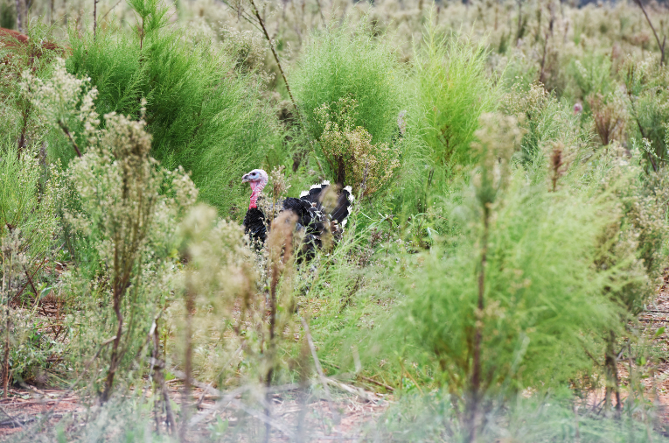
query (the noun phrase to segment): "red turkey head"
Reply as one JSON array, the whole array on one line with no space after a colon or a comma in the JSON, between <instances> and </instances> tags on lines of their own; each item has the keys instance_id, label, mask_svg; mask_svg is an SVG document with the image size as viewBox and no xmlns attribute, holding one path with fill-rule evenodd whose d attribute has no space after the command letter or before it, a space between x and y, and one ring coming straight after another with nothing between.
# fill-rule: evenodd
<instances>
[{"instance_id":1,"label":"red turkey head","mask_svg":"<svg viewBox=\"0 0 669 443\"><path fill-rule=\"evenodd\" d=\"M252 193L250 200L249 209L257 208L257 200L261 191L265 187L268 182L268 174L264 170L260 169L255 169L250 172L246 174L242 177L242 184L247 182L251 185Z\"/></svg>"}]
</instances>

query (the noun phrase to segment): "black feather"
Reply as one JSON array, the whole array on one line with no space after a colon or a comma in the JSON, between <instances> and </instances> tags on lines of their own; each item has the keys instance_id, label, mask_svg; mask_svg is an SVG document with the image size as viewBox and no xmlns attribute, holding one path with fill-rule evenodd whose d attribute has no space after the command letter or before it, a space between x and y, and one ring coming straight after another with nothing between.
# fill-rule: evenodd
<instances>
[{"instance_id":1,"label":"black feather","mask_svg":"<svg viewBox=\"0 0 669 443\"><path fill-rule=\"evenodd\" d=\"M266 239L267 231L267 227L265 221L265 217L262 211L257 208L252 208L247 211L243 224L245 228L245 232L247 233L252 241L257 241L264 243Z\"/></svg>"}]
</instances>

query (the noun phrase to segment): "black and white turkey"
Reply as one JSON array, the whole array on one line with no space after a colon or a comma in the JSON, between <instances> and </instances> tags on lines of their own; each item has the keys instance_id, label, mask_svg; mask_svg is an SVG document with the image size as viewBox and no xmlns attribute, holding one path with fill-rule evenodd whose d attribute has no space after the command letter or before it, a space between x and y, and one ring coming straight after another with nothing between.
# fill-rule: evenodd
<instances>
[{"instance_id":1,"label":"black and white turkey","mask_svg":"<svg viewBox=\"0 0 669 443\"><path fill-rule=\"evenodd\" d=\"M322 237L329 233L333 235L335 239L341 236L349 214L354 197L350 187L345 187L333 198L326 198L331 185L326 181L321 184L312 186L309 191L303 191L298 198L288 198L278 203L282 211L292 211L296 216L296 231L303 232L305 245L309 249L321 246ZM252 191L249 207L244 219L245 232L249 235L252 241L264 243L267 236L267 231L271 227L264 212L259 206L259 199L262 191L268 182L268 175L263 169L255 169L242 177L242 182L250 184Z\"/></svg>"}]
</instances>

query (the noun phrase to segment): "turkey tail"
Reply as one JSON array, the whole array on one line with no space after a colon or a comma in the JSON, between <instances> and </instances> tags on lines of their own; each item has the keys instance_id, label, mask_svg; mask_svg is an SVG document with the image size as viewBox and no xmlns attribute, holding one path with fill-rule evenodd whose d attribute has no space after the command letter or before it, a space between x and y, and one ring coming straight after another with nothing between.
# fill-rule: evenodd
<instances>
[{"instance_id":1,"label":"turkey tail","mask_svg":"<svg viewBox=\"0 0 669 443\"><path fill-rule=\"evenodd\" d=\"M337 204L334 210L330 214L332 220L335 220L342 225L342 227L346 225L348 215L351 213L351 208L354 198L351 186L346 186L348 187L343 188L339 195L337 199Z\"/></svg>"},{"instance_id":2,"label":"turkey tail","mask_svg":"<svg viewBox=\"0 0 669 443\"><path fill-rule=\"evenodd\" d=\"M350 186L343 188L332 203L335 207L329 207L323 204L327 202L326 195L331 186L329 181L325 181L321 184L312 186L309 191L303 191L300 195L300 200L306 201L319 210L325 212L330 220L335 221L343 227L346 224L348 215L351 213L351 207L354 201L354 197Z\"/></svg>"}]
</instances>

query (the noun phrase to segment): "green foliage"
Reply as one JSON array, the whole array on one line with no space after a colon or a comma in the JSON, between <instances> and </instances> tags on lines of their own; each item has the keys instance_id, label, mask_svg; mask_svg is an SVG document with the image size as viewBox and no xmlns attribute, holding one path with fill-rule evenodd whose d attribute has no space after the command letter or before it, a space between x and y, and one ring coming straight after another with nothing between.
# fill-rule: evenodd
<instances>
[{"instance_id":1,"label":"green foliage","mask_svg":"<svg viewBox=\"0 0 669 443\"><path fill-rule=\"evenodd\" d=\"M331 170L335 173L336 183L351 185L355 191L362 192L366 195L371 195L378 191L392 178L395 171L399 166L399 153L397 149L392 149L385 143L371 144L371 135L363 127L353 127L357 114L357 102L344 97L332 106L339 109L340 114L331 115L331 105L325 104L316 110L317 121L324 127L320 141L321 151Z\"/></svg>"},{"instance_id":2,"label":"green foliage","mask_svg":"<svg viewBox=\"0 0 669 443\"><path fill-rule=\"evenodd\" d=\"M601 413L595 412L570 392L561 389L546 395L517 395L509 402L495 401L486 414L486 423L481 432L480 441L510 441L526 443L537 442L556 442L621 443L633 441L647 443L664 440L649 422L643 423L634 419L633 413L643 413L645 405L638 403L625 410L622 417L603 417ZM398 442L427 441L462 441L466 439L466 429L459 423L458 412L454 409L450 397L439 391L424 395L408 395L391 405L373 429L366 434L378 440Z\"/></svg>"},{"instance_id":3,"label":"green foliage","mask_svg":"<svg viewBox=\"0 0 669 443\"><path fill-rule=\"evenodd\" d=\"M217 44L204 36L189 35L173 27L161 27L166 8L155 2L139 2L133 3L139 15L149 21L132 36L111 29L99 31L96 40L90 34L80 38L71 36L72 55L68 60L69 71L79 76L87 76L99 92L95 104L100 113L117 112L137 117L141 106L140 99L145 96L147 129L153 136L152 155L170 169L182 166L200 189L200 197L225 213L242 206L246 189L242 188L239 177L249 170L260 166L271 150L277 147L277 129L268 108L260 103L253 75L241 75L234 70L234 61L228 58Z\"/></svg>"},{"instance_id":4,"label":"green foliage","mask_svg":"<svg viewBox=\"0 0 669 443\"><path fill-rule=\"evenodd\" d=\"M429 27L425 30L423 43L416 55L416 73L419 91L418 96L424 117L423 140L430 150L430 159L437 167L441 190L444 186L443 179L457 170L459 166L471 164L476 159L470 148L481 114L494 111L497 105L499 94L493 80L488 77L485 66L487 51L483 45L477 45L454 34L448 37L441 37L434 27Z\"/></svg>"},{"instance_id":5,"label":"green foliage","mask_svg":"<svg viewBox=\"0 0 669 443\"><path fill-rule=\"evenodd\" d=\"M569 67L571 76L575 89L572 93L575 99L584 100L590 95L599 94L605 95L613 91L615 88L612 77L612 71L611 60L608 54L590 53L581 58L572 61Z\"/></svg>"},{"instance_id":6,"label":"green foliage","mask_svg":"<svg viewBox=\"0 0 669 443\"><path fill-rule=\"evenodd\" d=\"M500 107L505 114L521 118L519 124L525 131L522 141L520 150L515 157L526 165L532 164L545 148L553 142L559 142L567 146L576 147L585 145L590 135L582 131L578 115L574 115L568 104L558 102L554 95L549 93L539 84L531 84L527 90L523 90L521 84L515 84L505 96Z\"/></svg>"},{"instance_id":7,"label":"green foliage","mask_svg":"<svg viewBox=\"0 0 669 443\"><path fill-rule=\"evenodd\" d=\"M552 383L572 377L580 370L590 368L591 362L584 351L584 335L611 324L614 309L601 294L607 282L603 275L593 275L590 270L594 257L596 240L603 221L598 219L598 203L585 201L576 206L571 199L535 190L523 189L523 180L516 174L503 207L498 209L491 229L486 281L486 306L482 318L476 317L477 274L476 231L470 233L452 250L436 247L406 285L410 297L399 309L400 331L408 336L418 349L428 352L440 365L449 388L456 392L464 385L471 363L471 332L477 320L483 323L483 339L484 371L493 390L504 384L521 389L527 386L536 386L537 380Z\"/></svg>"},{"instance_id":8,"label":"green foliage","mask_svg":"<svg viewBox=\"0 0 669 443\"><path fill-rule=\"evenodd\" d=\"M31 23L26 46L0 45L0 312L0 364L9 363L13 380L40 381L46 377L91 388L79 398L109 402L63 420L57 429L27 427L22 436L46 440L173 441L177 436L161 430L169 405L179 420L188 420L189 404L170 402L164 379L191 378L225 401L223 415L209 408L191 415L200 427L182 439L262 440L264 422L291 440L309 440L309 426L327 435L341 410L331 403L317 427L300 417L322 413L311 401L366 389L393 395L394 407L355 438L382 440L659 441L652 428L653 414L640 381L662 369L664 328L643 328L633 319L650 304L667 265L669 182L667 168L668 78L644 15L634 3L575 8L554 1L429 3L418 0L361 2L346 6L326 1L255 2L272 41L268 43L248 2L178 1L173 10L159 0L132 0L118 4L32 1L30 14L52 21L56 37L69 30L68 50L40 52L51 37L44 26ZM293 196L317 181L333 177L375 196L356 200L346 230L335 248L326 247L308 261L299 258L301 232L290 213L276 209L290 182ZM251 249L238 222L249 192L238 178L250 169L274 167L263 209L275 219L264 249ZM603 384L606 388L604 410L612 406L611 393L620 390L624 405L615 423L591 410ZM300 109L294 110L267 43L276 50ZM180 167L191 172L203 198L232 220L222 220L210 205L191 209L197 190ZM668 12L646 5L661 34ZM93 5L98 5L96 37L87 21ZM306 405L293 424L291 415L292 401ZM50 303L58 303L58 318L43 314ZM629 361L629 374L618 374L621 357ZM271 400L274 389L281 392L283 407Z\"/></svg>"},{"instance_id":9,"label":"green foliage","mask_svg":"<svg viewBox=\"0 0 669 443\"><path fill-rule=\"evenodd\" d=\"M0 238L4 237L16 229L20 230L22 240L30 249L31 254L35 256L45 256L53 245L54 237L58 231L58 221L56 215L56 189L53 182L45 180L42 175L43 169L35 158L32 158L26 153L19 157L16 147L11 145L0 146Z\"/></svg>"},{"instance_id":10,"label":"green foliage","mask_svg":"<svg viewBox=\"0 0 669 443\"><path fill-rule=\"evenodd\" d=\"M357 114L352 125L363 127L371 134L373 143L389 142L398 132L396 120L399 112L405 104L401 86L404 76L396 57L388 44L369 36L361 25L351 32L345 25L339 28L331 27L316 33L312 36L298 63L298 67L289 79L294 90L295 99L312 138L319 139L324 129L325 122L319 121L316 111L324 104L329 106L333 115L341 115L342 98L355 99ZM342 127L344 122L336 122Z\"/></svg>"},{"instance_id":11,"label":"green foliage","mask_svg":"<svg viewBox=\"0 0 669 443\"><path fill-rule=\"evenodd\" d=\"M602 269L611 269L617 267L622 271L612 275L606 293L624 308L627 314L634 316L638 315L653 296L667 264L666 248L669 244L669 227L666 222L667 212L667 197L669 193L666 168L661 169L658 173L645 174L640 166L642 159L638 152L629 164L624 153L611 149L611 153L603 155L598 159L589 179L594 187L602 187L615 194L620 205L616 212L619 216L613 218L599 239L600 251L595 264Z\"/></svg>"},{"instance_id":12,"label":"green foliage","mask_svg":"<svg viewBox=\"0 0 669 443\"><path fill-rule=\"evenodd\" d=\"M83 156L72 161L65 178L77 192L76 206L71 202L64 218L72 232L94 250L97 261L92 269L97 271L96 275L75 272L67 286L77 289L83 305L102 303L105 309L86 310L76 315L78 326L87 326L75 335L73 346L90 350L110 344L103 352L109 363L102 400L108 401L116 373L125 368L140 350L150 326L170 285L168 277L171 272L173 251L175 247L176 227L172 222L179 219L187 208L194 203L197 193L187 176L180 169L171 173L163 169L149 155L152 137L144 131L145 123L112 113L105 116L106 129L91 132L89 140L92 146Z\"/></svg>"},{"instance_id":13,"label":"green foliage","mask_svg":"<svg viewBox=\"0 0 669 443\"><path fill-rule=\"evenodd\" d=\"M263 320L253 310L256 303L258 274L251 251L245 244L243 230L234 222L218 219L214 208L199 204L187 213L178 231L181 254L189 258L184 275L179 279L176 290L179 297L170 304L166 312L166 329L176 333L177 340L170 340L168 349L171 363L184 366L186 350L189 346L197 351L192 353L192 368L198 379L221 382L229 378L245 356L240 352L240 337L233 332L243 330L247 353L252 353L250 348L256 344L253 338L254 331L247 331L243 322L262 324ZM236 303L239 311L235 317L232 312Z\"/></svg>"}]
</instances>

